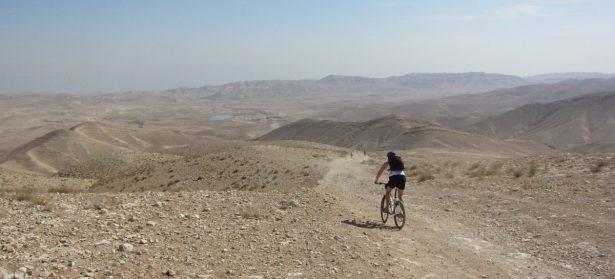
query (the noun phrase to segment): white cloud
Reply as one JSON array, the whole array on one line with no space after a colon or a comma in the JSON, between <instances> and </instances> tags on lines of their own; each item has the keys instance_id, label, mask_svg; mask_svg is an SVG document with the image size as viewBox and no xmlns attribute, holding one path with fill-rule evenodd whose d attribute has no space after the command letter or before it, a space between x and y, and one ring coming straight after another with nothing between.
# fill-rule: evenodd
<instances>
[{"instance_id":1,"label":"white cloud","mask_svg":"<svg viewBox=\"0 0 615 279\"><path fill-rule=\"evenodd\" d=\"M426 18L427 20L444 21L462 21L485 20L511 20L523 18L540 17L544 17L549 16L542 9L540 6L532 5L515 5L513 6L506 6L480 13L476 14L448 14L431 16Z\"/></svg>"}]
</instances>

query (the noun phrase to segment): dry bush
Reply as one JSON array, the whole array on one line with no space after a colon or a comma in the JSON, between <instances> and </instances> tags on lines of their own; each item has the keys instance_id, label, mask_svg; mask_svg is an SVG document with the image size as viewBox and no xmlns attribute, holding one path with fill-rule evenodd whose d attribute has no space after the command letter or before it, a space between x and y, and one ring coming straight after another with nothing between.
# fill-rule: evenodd
<instances>
[{"instance_id":1,"label":"dry bush","mask_svg":"<svg viewBox=\"0 0 615 279\"><path fill-rule=\"evenodd\" d=\"M471 165L465 173L467 176L472 177L484 177L486 173L486 171L485 167L478 165L475 164Z\"/></svg>"},{"instance_id":2,"label":"dry bush","mask_svg":"<svg viewBox=\"0 0 615 279\"><path fill-rule=\"evenodd\" d=\"M480 167L481 167L481 163L479 162L474 162L476 163L472 163L468 168L467 171L471 171L476 169Z\"/></svg>"},{"instance_id":3,"label":"dry bush","mask_svg":"<svg viewBox=\"0 0 615 279\"><path fill-rule=\"evenodd\" d=\"M538 172L538 165L535 161L531 161L529 167L529 169L527 175L528 177L532 177L536 175Z\"/></svg>"},{"instance_id":4,"label":"dry bush","mask_svg":"<svg viewBox=\"0 0 615 279\"><path fill-rule=\"evenodd\" d=\"M493 162L489 167L486 171L486 175L491 176L498 175L500 172L503 166L503 163L501 162Z\"/></svg>"},{"instance_id":5,"label":"dry bush","mask_svg":"<svg viewBox=\"0 0 615 279\"><path fill-rule=\"evenodd\" d=\"M428 169L422 169L416 172L417 178L417 182L421 182L434 179L434 177L430 170Z\"/></svg>"},{"instance_id":6,"label":"dry bush","mask_svg":"<svg viewBox=\"0 0 615 279\"><path fill-rule=\"evenodd\" d=\"M20 192L15 193L14 198L15 200L20 201L30 201L34 199L34 194L31 192L20 191Z\"/></svg>"},{"instance_id":7,"label":"dry bush","mask_svg":"<svg viewBox=\"0 0 615 279\"><path fill-rule=\"evenodd\" d=\"M53 208L53 204L50 199L41 195L36 195L31 192L17 192L14 197L15 200L20 201L25 201L29 202L33 204L43 206L44 210L51 211Z\"/></svg>"},{"instance_id":8,"label":"dry bush","mask_svg":"<svg viewBox=\"0 0 615 279\"><path fill-rule=\"evenodd\" d=\"M559 164L560 164L566 161L567 159L567 157L565 156L562 156L558 157L554 159L554 163Z\"/></svg>"},{"instance_id":9,"label":"dry bush","mask_svg":"<svg viewBox=\"0 0 615 279\"><path fill-rule=\"evenodd\" d=\"M601 172L604 167L608 165L608 162L605 160L600 160L594 163L594 164L590 166L590 169L591 173L596 173Z\"/></svg>"},{"instance_id":10,"label":"dry bush","mask_svg":"<svg viewBox=\"0 0 615 279\"><path fill-rule=\"evenodd\" d=\"M268 216L264 214L262 214L258 211L255 209L244 209L246 210L242 210L239 214L243 219L264 219L268 218Z\"/></svg>"},{"instance_id":11,"label":"dry bush","mask_svg":"<svg viewBox=\"0 0 615 279\"><path fill-rule=\"evenodd\" d=\"M514 169L510 169L511 174L516 178L518 178L522 176L523 174L522 170L521 170L517 168L512 168Z\"/></svg>"},{"instance_id":12,"label":"dry bush","mask_svg":"<svg viewBox=\"0 0 615 279\"><path fill-rule=\"evenodd\" d=\"M467 176L472 177L476 177L481 178L487 176L491 176L499 174L501 169L503 165L501 162L494 162L492 163L488 166L484 166L477 162L469 166L465 173Z\"/></svg>"}]
</instances>

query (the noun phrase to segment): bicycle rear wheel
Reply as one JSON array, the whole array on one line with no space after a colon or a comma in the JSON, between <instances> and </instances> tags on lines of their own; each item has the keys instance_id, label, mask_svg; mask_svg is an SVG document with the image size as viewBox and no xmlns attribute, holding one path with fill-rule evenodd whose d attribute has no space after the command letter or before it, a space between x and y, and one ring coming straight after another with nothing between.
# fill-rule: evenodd
<instances>
[{"instance_id":1,"label":"bicycle rear wheel","mask_svg":"<svg viewBox=\"0 0 615 279\"><path fill-rule=\"evenodd\" d=\"M389 211L387 208L385 211L385 196L383 196L381 200L380 209L381 218L384 224L385 223L386 223L388 219L389 215Z\"/></svg>"},{"instance_id":2,"label":"bicycle rear wheel","mask_svg":"<svg viewBox=\"0 0 615 279\"><path fill-rule=\"evenodd\" d=\"M397 228L401 230L405 224L406 218L405 210L403 204L404 203L399 202L396 206L393 213L394 215L394 221Z\"/></svg>"}]
</instances>

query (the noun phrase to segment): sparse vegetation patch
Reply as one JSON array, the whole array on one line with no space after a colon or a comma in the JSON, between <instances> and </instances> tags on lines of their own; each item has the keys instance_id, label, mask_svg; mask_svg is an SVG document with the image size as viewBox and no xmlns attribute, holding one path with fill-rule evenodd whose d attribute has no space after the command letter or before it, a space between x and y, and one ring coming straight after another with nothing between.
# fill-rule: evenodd
<instances>
[{"instance_id":1,"label":"sparse vegetation patch","mask_svg":"<svg viewBox=\"0 0 615 279\"><path fill-rule=\"evenodd\" d=\"M527 174L528 177L534 177L538 172L538 165L536 161L531 161L529 167Z\"/></svg>"},{"instance_id":2,"label":"sparse vegetation patch","mask_svg":"<svg viewBox=\"0 0 615 279\"><path fill-rule=\"evenodd\" d=\"M423 182L429 180L431 180L435 178L431 171L428 169L421 169L416 172L417 180L417 182Z\"/></svg>"},{"instance_id":3,"label":"sparse vegetation patch","mask_svg":"<svg viewBox=\"0 0 615 279\"><path fill-rule=\"evenodd\" d=\"M608 165L608 162L605 160L600 160L594 163L594 164L590 166L590 169L591 173L598 173L602 171L604 167Z\"/></svg>"}]
</instances>

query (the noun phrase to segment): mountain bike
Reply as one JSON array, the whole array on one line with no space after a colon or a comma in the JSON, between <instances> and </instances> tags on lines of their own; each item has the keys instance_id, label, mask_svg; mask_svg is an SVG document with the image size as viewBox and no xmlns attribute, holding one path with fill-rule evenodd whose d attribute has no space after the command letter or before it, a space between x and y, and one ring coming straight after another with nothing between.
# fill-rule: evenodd
<instances>
[{"instance_id":1,"label":"mountain bike","mask_svg":"<svg viewBox=\"0 0 615 279\"><path fill-rule=\"evenodd\" d=\"M394 194L389 195L389 204L388 208L385 208L386 200L385 202L386 195L386 191L381 200L380 207L380 212L383 223L387 222L389 215L393 215L394 222L397 228L401 230L405 223L405 216L406 218L405 209L403 203L399 199L397 193L397 188L394 189ZM384 185L385 183L378 182L379 185Z\"/></svg>"}]
</instances>

